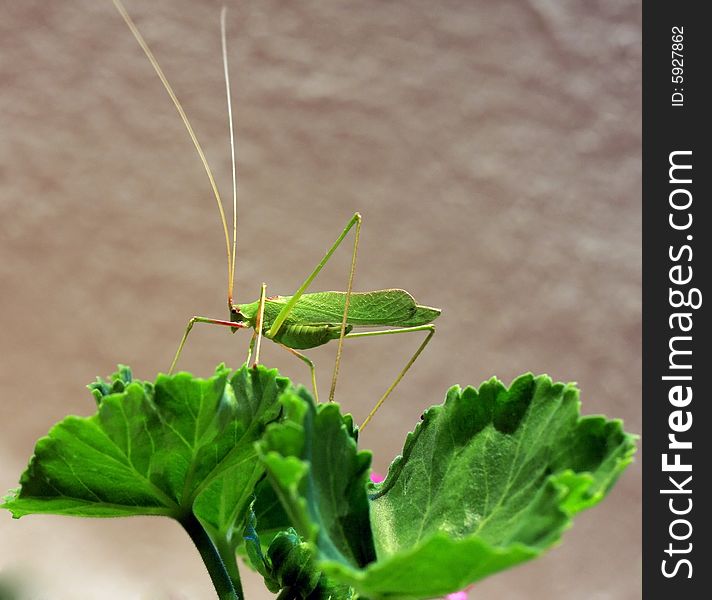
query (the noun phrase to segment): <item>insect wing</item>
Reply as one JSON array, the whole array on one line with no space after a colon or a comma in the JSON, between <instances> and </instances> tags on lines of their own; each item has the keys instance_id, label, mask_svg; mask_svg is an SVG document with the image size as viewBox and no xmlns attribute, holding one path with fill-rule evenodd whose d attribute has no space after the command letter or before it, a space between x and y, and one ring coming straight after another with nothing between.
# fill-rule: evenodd
<instances>
[{"instance_id":1,"label":"insect wing","mask_svg":"<svg viewBox=\"0 0 712 600\"><path fill-rule=\"evenodd\" d=\"M402 326L414 318L418 308L412 296L404 290L395 289L367 292L355 292L351 294L347 323L357 326L372 326L387 325ZM345 292L328 291L305 294L298 301L289 317L288 321L308 324L339 323L343 316L346 296ZM268 304L284 306L291 297L278 297L269 300Z\"/></svg>"}]
</instances>

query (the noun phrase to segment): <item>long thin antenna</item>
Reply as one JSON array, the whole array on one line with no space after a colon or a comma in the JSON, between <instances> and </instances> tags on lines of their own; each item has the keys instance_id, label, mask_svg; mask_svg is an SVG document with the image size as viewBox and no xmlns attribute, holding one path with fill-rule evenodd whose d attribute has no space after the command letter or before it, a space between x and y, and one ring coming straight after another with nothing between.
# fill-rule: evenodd
<instances>
[{"instance_id":1,"label":"long thin antenna","mask_svg":"<svg viewBox=\"0 0 712 600\"><path fill-rule=\"evenodd\" d=\"M222 53L228 113L231 153L232 177L233 203L233 226L232 251L228 292L229 301L232 306L234 279L236 257L237 204L236 167L233 115L232 106L230 81L228 63L226 27L226 7L223 5L220 18L221 28L221 33Z\"/></svg>"},{"instance_id":2,"label":"long thin antenna","mask_svg":"<svg viewBox=\"0 0 712 600\"><path fill-rule=\"evenodd\" d=\"M183 108L161 68L157 60L120 0L111 0L129 28L150 62L175 106L188 132L209 179L211 187L217 203L225 236L228 266L228 289L230 297L232 283L231 270L234 263L232 259L229 234L223 206L215 180L202 148L198 140ZM231 303L231 296L228 301Z\"/></svg>"}]
</instances>

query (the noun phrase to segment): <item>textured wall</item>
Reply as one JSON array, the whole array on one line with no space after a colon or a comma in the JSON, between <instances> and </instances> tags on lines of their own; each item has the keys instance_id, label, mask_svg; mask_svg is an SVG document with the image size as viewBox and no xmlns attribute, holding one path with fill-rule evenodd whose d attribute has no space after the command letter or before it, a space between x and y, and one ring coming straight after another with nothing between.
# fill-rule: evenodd
<instances>
[{"instance_id":1,"label":"textured wall","mask_svg":"<svg viewBox=\"0 0 712 600\"><path fill-rule=\"evenodd\" d=\"M629 430L640 432L640 5L635 0L572 1L260 1L227 1L238 142L240 209L238 299L255 300L262 279L271 293L291 293L356 209L365 216L356 288L406 287L423 303L444 307L436 339L361 440L375 449L375 467L384 471L425 406L440 401L451 383L477 384L495 373L507 382L526 369L580 382L585 411L625 418ZM205 176L167 96L109 0L0 0L0 353L0 488L14 487L37 438L66 413L90 414L94 404L83 385L122 361L145 379L166 368L189 315L225 316L224 243ZM32 516L17 522L0 513L0 568L28 577L52 599L211 598L211 584L188 540L173 522L148 519L88 521ZM581 516L559 546L542 559L477 584L473 599L624 599L640 597L640 461L601 506ZM218 22L220 1L127 1L128 7L156 52L191 117L226 196L230 179ZM412 339L357 340L346 348L338 399L361 418L420 340ZM242 362L248 336L197 327L180 366L207 375L219 361ZM343 251L317 281L321 290L345 287L349 252ZM302 364L268 346L264 360L301 381L308 379ZM333 346L313 353L326 387ZM266 597L252 577L247 598Z\"/></svg>"}]
</instances>

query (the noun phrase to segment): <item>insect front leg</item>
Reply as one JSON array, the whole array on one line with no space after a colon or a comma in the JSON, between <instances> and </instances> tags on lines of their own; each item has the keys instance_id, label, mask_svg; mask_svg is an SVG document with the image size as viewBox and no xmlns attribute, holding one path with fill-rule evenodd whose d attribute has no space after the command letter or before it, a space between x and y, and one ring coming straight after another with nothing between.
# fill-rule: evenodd
<instances>
[{"instance_id":1,"label":"insect front leg","mask_svg":"<svg viewBox=\"0 0 712 600\"><path fill-rule=\"evenodd\" d=\"M234 328L244 328L248 326L235 322L198 316L194 316L189 321L173 360L169 369L168 374L171 375L181 354L189 334L195 323L204 323L229 327Z\"/></svg>"},{"instance_id":2,"label":"insect front leg","mask_svg":"<svg viewBox=\"0 0 712 600\"><path fill-rule=\"evenodd\" d=\"M424 331L428 332L426 337L388 388L375 405L358 429L362 430L368 424L375 414L405 375L431 340L435 333L435 325L428 324L412 327L364 332L346 334L345 339L391 335Z\"/></svg>"},{"instance_id":3,"label":"insect front leg","mask_svg":"<svg viewBox=\"0 0 712 600\"><path fill-rule=\"evenodd\" d=\"M261 286L261 290L259 299L257 316L256 318L254 331L250 343L246 363L250 362L252 356L253 348L255 351L255 359L252 366L256 367L259 363L261 343L263 336L262 330L264 318L264 313L266 297L266 283L263 282Z\"/></svg>"}]
</instances>

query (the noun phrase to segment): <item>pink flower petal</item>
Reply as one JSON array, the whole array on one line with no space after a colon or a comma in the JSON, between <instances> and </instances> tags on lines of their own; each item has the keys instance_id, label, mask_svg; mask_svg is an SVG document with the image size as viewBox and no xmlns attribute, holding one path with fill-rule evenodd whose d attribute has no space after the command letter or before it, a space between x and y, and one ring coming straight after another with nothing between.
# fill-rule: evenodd
<instances>
[{"instance_id":1,"label":"pink flower petal","mask_svg":"<svg viewBox=\"0 0 712 600\"><path fill-rule=\"evenodd\" d=\"M378 483L382 482L385 478L380 474L374 471L373 470L370 474L370 478L372 482L377 483Z\"/></svg>"}]
</instances>

